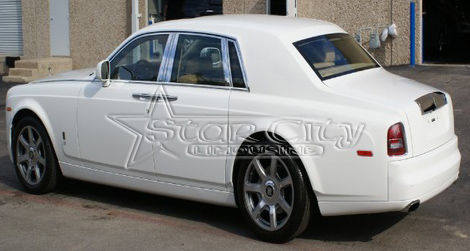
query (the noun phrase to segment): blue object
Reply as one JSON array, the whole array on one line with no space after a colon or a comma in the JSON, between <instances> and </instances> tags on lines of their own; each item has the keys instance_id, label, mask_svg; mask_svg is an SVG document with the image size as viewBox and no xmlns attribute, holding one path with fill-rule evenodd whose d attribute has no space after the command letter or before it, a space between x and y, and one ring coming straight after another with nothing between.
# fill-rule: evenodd
<instances>
[{"instance_id":1,"label":"blue object","mask_svg":"<svg viewBox=\"0 0 470 251\"><path fill-rule=\"evenodd\" d=\"M415 11L415 7L416 3L413 1L411 1L410 6L410 66L413 67L415 66L415 58L416 54L415 49L415 17L416 19Z\"/></svg>"}]
</instances>

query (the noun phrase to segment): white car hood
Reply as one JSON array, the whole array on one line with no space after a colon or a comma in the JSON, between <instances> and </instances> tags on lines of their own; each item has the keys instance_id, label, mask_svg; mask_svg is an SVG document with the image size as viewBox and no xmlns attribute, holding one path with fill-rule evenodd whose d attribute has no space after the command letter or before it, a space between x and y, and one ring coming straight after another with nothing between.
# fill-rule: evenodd
<instances>
[{"instance_id":1,"label":"white car hood","mask_svg":"<svg viewBox=\"0 0 470 251\"><path fill-rule=\"evenodd\" d=\"M84 80L93 80L95 77L95 68L89 68L87 69L83 69L64 72L53 75L46 78L34 81L32 81L32 83L36 83L53 81L57 81Z\"/></svg>"}]
</instances>

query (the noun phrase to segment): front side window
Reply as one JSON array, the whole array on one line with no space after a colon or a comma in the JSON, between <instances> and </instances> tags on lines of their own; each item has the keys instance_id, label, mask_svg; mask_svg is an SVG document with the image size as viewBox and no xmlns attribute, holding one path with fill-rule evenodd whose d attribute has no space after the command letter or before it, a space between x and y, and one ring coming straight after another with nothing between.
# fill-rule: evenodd
<instances>
[{"instance_id":1,"label":"front side window","mask_svg":"<svg viewBox=\"0 0 470 251\"><path fill-rule=\"evenodd\" d=\"M294 43L294 45L320 78L320 79L325 80L339 76L348 74L368 69L380 67L365 50L348 34L331 34L307 39Z\"/></svg>"},{"instance_id":2,"label":"front side window","mask_svg":"<svg viewBox=\"0 0 470 251\"><path fill-rule=\"evenodd\" d=\"M225 79L223 64L222 49L222 40L218 38L198 35L179 35L177 46L173 63L171 78L171 82L179 83L196 84L219 86L228 86L229 84Z\"/></svg>"},{"instance_id":3,"label":"front side window","mask_svg":"<svg viewBox=\"0 0 470 251\"><path fill-rule=\"evenodd\" d=\"M129 45L114 58L111 62L111 79L129 80L148 81L157 81L164 51L168 40L168 34L161 34L163 35L148 36L136 40Z\"/></svg>"}]
</instances>

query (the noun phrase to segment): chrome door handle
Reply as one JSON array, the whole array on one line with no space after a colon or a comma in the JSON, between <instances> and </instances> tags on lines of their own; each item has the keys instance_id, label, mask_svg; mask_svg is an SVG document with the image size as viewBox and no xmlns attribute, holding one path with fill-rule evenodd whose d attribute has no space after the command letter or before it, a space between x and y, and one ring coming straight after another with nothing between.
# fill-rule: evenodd
<instances>
[{"instance_id":1,"label":"chrome door handle","mask_svg":"<svg viewBox=\"0 0 470 251\"><path fill-rule=\"evenodd\" d=\"M133 93L132 96L134 99L143 100L150 100L153 96L152 94L146 93Z\"/></svg>"},{"instance_id":2,"label":"chrome door handle","mask_svg":"<svg viewBox=\"0 0 470 251\"><path fill-rule=\"evenodd\" d=\"M156 101L167 100L169 102L175 101L179 99L178 98L177 96L165 95L158 95L156 99Z\"/></svg>"},{"instance_id":3,"label":"chrome door handle","mask_svg":"<svg viewBox=\"0 0 470 251\"><path fill-rule=\"evenodd\" d=\"M132 96L135 100L136 99L144 101L147 100L154 99L157 101L161 101L165 100L169 102L178 100L178 98L177 96L165 95L160 94L157 96L147 93L133 93Z\"/></svg>"}]
</instances>

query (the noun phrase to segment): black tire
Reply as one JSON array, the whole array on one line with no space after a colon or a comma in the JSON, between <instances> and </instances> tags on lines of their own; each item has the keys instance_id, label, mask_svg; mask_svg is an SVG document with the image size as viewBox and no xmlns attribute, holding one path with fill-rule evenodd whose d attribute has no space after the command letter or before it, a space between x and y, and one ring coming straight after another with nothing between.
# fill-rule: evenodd
<instances>
[{"instance_id":1,"label":"black tire","mask_svg":"<svg viewBox=\"0 0 470 251\"><path fill-rule=\"evenodd\" d=\"M56 156L50 139L42 123L36 117L23 117L16 125L13 131L12 144L13 159L17 176L26 191L33 194L44 194L53 190L56 186L61 175Z\"/></svg>"},{"instance_id":2,"label":"black tire","mask_svg":"<svg viewBox=\"0 0 470 251\"><path fill-rule=\"evenodd\" d=\"M310 217L310 208L311 204L309 196L308 185L306 181L307 177L303 172L299 165L295 155L290 154L286 149L291 149L284 144L271 142L261 142L254 145L244 146L245 156L241 156L241 163L238 170L236 185L236 195L237 203L245 220L253 231L259 236L261 240L274 243L286 243L302 233L308 225Z\"/></svg>"}]
</instances>

